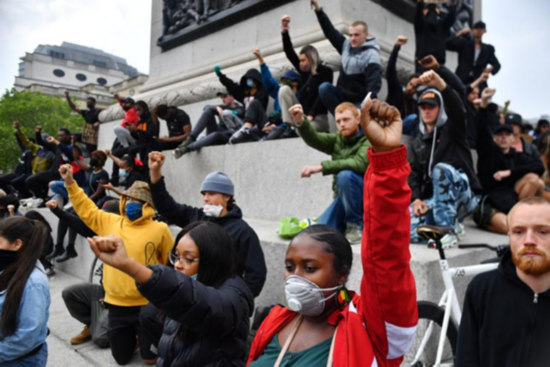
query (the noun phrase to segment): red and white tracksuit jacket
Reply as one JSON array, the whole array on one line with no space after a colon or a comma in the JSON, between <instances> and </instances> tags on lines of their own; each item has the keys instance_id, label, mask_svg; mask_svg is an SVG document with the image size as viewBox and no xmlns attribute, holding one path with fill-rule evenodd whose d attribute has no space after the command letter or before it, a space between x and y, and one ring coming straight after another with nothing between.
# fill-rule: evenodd
<instances>
[{"instance_id":1,"label":"red and white tracksuit jacket","mask_svg":"<svg viewBox=\"0 0 550 367\"><path fill-rule=\"evenodd\" d=\"M353 295L352 302L342 311L335 311L329 318L328 322L337 326L337 330L333 358L333 366L338 367L377 366L399 366L402 361L414 338L418 319L415 280L410 268L410 221L409 206L412 193L406 181L410 172L406 149L403 147L386 153L374 153L370 148L368 153L370 164L366 173L364 193L364 228L361 252L362 264L364 273L360 288L361 295ZM298 314L287 309L276 306L270 313L260 327L253 342L247 365L259 358L274 336Z\"/></svg>"}]
</instances>

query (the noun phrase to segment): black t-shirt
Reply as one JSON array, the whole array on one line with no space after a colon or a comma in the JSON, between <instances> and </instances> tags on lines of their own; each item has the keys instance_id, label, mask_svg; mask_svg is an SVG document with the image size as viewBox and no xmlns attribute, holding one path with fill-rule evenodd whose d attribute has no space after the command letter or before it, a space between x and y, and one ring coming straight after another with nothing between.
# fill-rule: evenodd
<instances>
[{"instance_id":1,"label":"black t-shirt","mask_svg":"<svg viewBox=\"0 0 550 367\"><path fill-rule=\"evenodd\" d=\"M166 120L170 138L171 137L175 137L179 136L184 135L184 126L191 125L189 116L186 112L176 107L169 107L174 116Z\"/></svg>"},{"instance_id":2,"label":"black t-shirt","mask_svg":"<svg viewBox=\"0 0 550 367\"><path fill-rule=\"evenodd\" d=\"M92 110L86 110L88 109L81 110L80 114L81 114L87 124L93 124L97 122L99 122L99 115L102 110L97 108Z\"/></svg>"},{"instance_id":3,"label":"black t-shirt","mask_svg":"<svg viewBox=\"0 0 550 367\"><path fill-rule=\"evenodd\" d=\"M96 173L97 172L92 172L90 175L88 182L89 187L90 191L90 195L96 192L99 184L99 181L104 180L109 181L109 174L104 170L101 171Z\"/></svg>"}]
</instances>

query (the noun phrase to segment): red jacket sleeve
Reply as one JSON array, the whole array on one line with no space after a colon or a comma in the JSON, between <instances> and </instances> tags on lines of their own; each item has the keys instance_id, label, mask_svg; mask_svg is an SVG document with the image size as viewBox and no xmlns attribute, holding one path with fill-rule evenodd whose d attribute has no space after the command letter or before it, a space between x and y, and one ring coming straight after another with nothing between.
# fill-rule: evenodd
<instances>
[{"instance_id":1,"label":"red jacket sleeve","mask_svg":"<svg viewBox=\"0 0 550 367\"><path fill-rule=\"evenodd\" d=\"M407 152L404 146L400 148L386 153L374 153L371 148L368 153L370 164L365 176L364 199L364 227L361 256L364 273L361 285L361 309L379 366L399 366L402 361L414 338L418 319L415 281L410 266L410 220L409 207L411 196L411 191L407 183L410 167L407 161Z\"/></svg>"}]
</instances>

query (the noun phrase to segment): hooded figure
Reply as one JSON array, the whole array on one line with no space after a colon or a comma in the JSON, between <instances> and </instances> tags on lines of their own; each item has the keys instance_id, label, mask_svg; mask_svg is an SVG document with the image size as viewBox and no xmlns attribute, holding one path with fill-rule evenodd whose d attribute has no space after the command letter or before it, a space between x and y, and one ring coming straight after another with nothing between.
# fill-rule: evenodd
<instances>
[{"instance_id":1,"label":"hooded figure","mask_svg":"<svg viewBox=\"0 0 550 367\"><path fill-rule=\"evenodd\" d=\"M420 60L428 55L432 55L436 58L440 65L444 65L446 60L446 39L450 33L450 30L456 19L456 5L448 5L448 13L442 13L439 7L434 4L424 4L424 2L419 2L417 5L415 19L414 23L416 40L416 61Z\"/></svg>"},{"instance_id":2,"label":"hooded figure","mask_svg":"<svg viewBox=\"0 0 550 367\"><path fill-rule=\"evenodd\" d=\"M467 129L464 106L456 92L449 87L442 92L430 87L424 91L419 100L419 105L426 104L437 104L440 108L433 132L428 132L425 122L421 120L419 126L420 134L412 141L412 171L408 181L413 192L412 201L419 198L424 199L431 197L433 193L432 182L432 171L434 166L439 163L446 163L464 172L468 177L472 190L477 193L481 191L481 186L475 173L470 149L467 140Z\"/></svg>"}]
</instances>

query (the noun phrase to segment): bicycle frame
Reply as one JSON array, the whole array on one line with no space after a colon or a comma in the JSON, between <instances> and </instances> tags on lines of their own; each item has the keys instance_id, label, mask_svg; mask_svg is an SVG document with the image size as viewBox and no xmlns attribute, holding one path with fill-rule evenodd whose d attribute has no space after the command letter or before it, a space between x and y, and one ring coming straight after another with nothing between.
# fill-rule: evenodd
<instances>
[{"instance_id":1,"label":"bicycle frame","mask_svg":"<svg viewBox=\"0 0 550 367\"><path fill-rule=\"evenodd\" d=\"M441 364L441 362L448 326L451 318L459 326L462 314L454 286L453 278L459 278L469 276L473 276L478 274L496 269L498 265L497 263L450 268L448 262L445 258L444 253L440 251L441 257L440 264L445 290L438 304L439 306L444 308L445 312L438 345L436 360L434 366L439 367L447 366L452 367L454 364ZM433 320L429 325L425 333L419 348L411 365L414 365L421 357L432 333L433 329Z\"/></svg>"}]
</instances>

